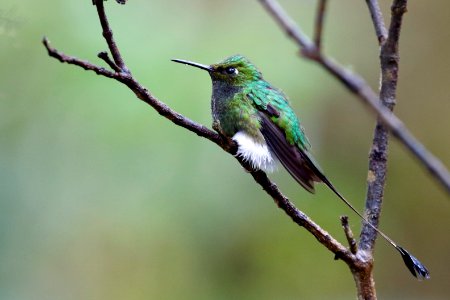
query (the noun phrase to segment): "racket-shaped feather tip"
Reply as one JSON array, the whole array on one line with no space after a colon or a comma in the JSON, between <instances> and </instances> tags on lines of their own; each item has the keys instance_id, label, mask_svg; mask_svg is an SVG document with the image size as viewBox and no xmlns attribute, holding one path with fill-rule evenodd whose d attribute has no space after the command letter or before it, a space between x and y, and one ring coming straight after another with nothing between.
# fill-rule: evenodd
<instances>
[{"instance_id":1,"label":"racket-shaped feather tip","mask_svg":"<svg viewBox=\"0 0 450 300\"><path fill-rule=\"evenodd\" d=\"M402 257L405 264L411 273L419 280L430 279L429 271L427 269L419 260L403 248L397 245L397 249L400 253Z\"/></svg>"}]
</instances>

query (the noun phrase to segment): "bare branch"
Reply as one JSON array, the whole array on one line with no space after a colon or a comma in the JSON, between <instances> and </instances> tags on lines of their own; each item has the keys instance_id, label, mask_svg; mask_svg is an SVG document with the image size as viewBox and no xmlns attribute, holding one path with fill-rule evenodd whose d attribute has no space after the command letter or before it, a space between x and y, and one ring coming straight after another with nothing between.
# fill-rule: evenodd
<instances>
[{"instance_id":1,"label":"bare branch","mask_svg":"<svg viewBox=\"0 0 450 300\"><path fill-rule=\"evenodd\" d=\"M126 1L128 0L117 0L115 1L119 4L126 4ZM92 4L95 5L96 5L96 2L99 1L107 1L105 0L92 0Z\"/></svg>"},{"instance_id":2,"label":"bare branch","mask_svg":"<svg viewBox=\"0 0 450 300\"><path fill-rule=\"evenodd\" d=\"M356 241L355 241L353 233L349 225L348 218L348 216L341 216L340 220L344 230L345 235L349 244L350 250L350 251L352 254L356 254L358 249Z\"/></svg>"},{"instance_id":3,"label":"bare branch","mask_svg":"<svg viewBox=\"0 0 450 300\"><path fill-rule=\"evenodd\" d=\"M325 17L325 15L327 0L319 0L318 5L316 17L315 28L314 43L316 48L318 52L321 52L321 43L322 39L323 25Z\"/></svg>"},{"instance_id":4,"label":"bare branch","mask_svg":"<svg viewBox=\"0 0 450 300\"><path fill-rule=\"evenodd\" d=\"M105 61L113 70L117 72L121 72L121 69L116 65L114 61L113 62L106 51L101 51L103 52L99 52L97 56L101 59Z\"/></svg>"},{"instance_id":5,"label":"bare branch","mask_svg":"<svg viewBox=\"0 0 450 300\"><path fill-rule=\"evenodd\" d=\"M385 26L384 21L379 5L378 0L366 0L366 2L370 12L374 27L377 37L379 44L382 45L385 41L387 38L387 31Z\"/></svg>"},{"instance_id":6,"label":"bare branch","mask_svg":"<svg viewBox=\"0 0 450 300\"><path fill-rule=\"evenodd\" d=\"M383 123L401 143L405 145L408 150L426 167L432 176L440 182L447 192L450 193L450 173L438 158L432 154L413 136L401 121L390 111L380 103L379 98L366 82L358 75L349 71L316 51L314 45L307 36L303 33L275 0L260 0L261 3L274 18L280 26L286 33L290 37L297 43L305 57L317 62L329 72L352 92L375 112Z\"/></svg>"},{"instance_id":7,"label":"bare branch","mask_svg":"<svg viewBox=\"0 0 450 300\"><path fill-rule=\"evenodd\" d=\"M95 5L96 5L99 18L103 31L103 35L107 43L115 63L124 73L130 73L124 62L117 46L113 37L113 33L110 27L105 13L103 1L96 1Z\"/></svg>"},{"instance_id":8,"label":"bare branch","mask_svg":"<svg viewBox=\"0 0 450 300\"><path fill-rule=\"evenodd\" d=\"M97 75L101 75L109 78L113 78L117 79L120 78L120 74L117 74L106 69L105 68L94 65L87 61L79 59L75 57L67 55L63 53L52 47L48 39L45 36L42 41L42 42L47 50L48 55L55 58L61 62L79 66L85 70L94 71Z\"/></svg>"},{"instance_id":9,"label":"bare branch","mask_svg":"<svg viewBox=\"0 0 450 300\"><path fill-rule=\"evenodd\" d=\"M399 58L398 45L403 15L406 11L406 0L394 0L392 7L392 13L388 36L386 41L382 43L380 59L381 67L381 78L380 99L382 104L392 111L396 103L396 96L399 62ZM387 169L388 143L388 130L379 120L375 128L373 142L369 158L369 164L368 187L366 199L366 214L373 225L377 227L379 220L383 198ZM361 232L359 248L365 250L373 252L374 247L377 234L374 229L367 224L363 224L363 228ZM377 24L374 19L374 24Z\"/></svg>"},{"instance_id":10,"label":"bare branch","mask_svg":"<svg viewBox=\"0 0 450 300\"><path fill-rule=\"evenodd\" d=\"M129 74L109 71L102 67L93 64L87 61L82 60L72 56L67 55L53 48L47 38L43 38L43 43L47 50L49 55L59 60L60 62L78 66L86 70L93 71L99 75L114 79L127 85L138 97L140 99L154 108L157 112L170 120L174 123L195 133L200 136L208 139L231 152L232 145L227 145L222 137L218 134L204 126L193 121L172 110L165 104L154 97Z\"/></svg>"},{"instance_id":11,"label":"bare branch","mask_svg":"<svg viewBox=\"0 0 450 300\"><path fill-rule=\"evenodd\" d=\"M336 240L327 232L314 222L305 214L296 208L279 190L276 184L272 183L265 173L262 171L250 171L251 174L257 183L259 183L263 188L273 199L278 206L280 208L288 214L294 222L303 227L308 231L323 245L330 251L334 253L339 259L341 259L351 266L360 266L354 255L345 247ZM241 163L247 170L251 170L251 167L241 162Z\"/></svg>"}]
</instances>

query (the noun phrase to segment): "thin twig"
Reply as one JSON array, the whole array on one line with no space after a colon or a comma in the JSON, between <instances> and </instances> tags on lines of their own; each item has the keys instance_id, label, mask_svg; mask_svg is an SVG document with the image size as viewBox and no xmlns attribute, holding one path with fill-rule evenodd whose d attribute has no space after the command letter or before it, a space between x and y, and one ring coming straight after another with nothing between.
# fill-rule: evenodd
<instances>
[{"instance_id":1,"label":"thin twig","mask_svg":"<svg viewBox=\"0 0 450 300\"><path fill-rule=\"evenodd\" d=\"M354 238L353 232L352 231L349 225L348 218L348 216L341 216L340 218L344 231L346 237L349 244L350 251L352 254L356 254L357 252L357 244Z\"/></svg>"},{"instance_id":2,"label":"thin twig","mask_svg":"<svg viewBox=\"0 0 450 300\"><path fill-rule=\"evenodd\" d=\"M121 70L111 59L106 51L101 51L103 52L99 52L97 56L101 59L105 61L111 68L117 72L121 72Z\"/></svg>"},{"instance_id":3,"label":"thin twig","mask_svg":"<svg viewBox=\"0 0 450 300\"><path fill-rule=\"evenodd\" d=\"M115 63L123 72L128 73L130 72L126 66L121 55L116 43L113 37L113 33L109 25L108 20L105 13L103 1L96 1L95 5L96 5L99 18L103 32L102 34L106 41L110 50L112 56Z\"/></svg>"},{"instance_id":4,"label":"thin twig","mask_svg":"<svg viewBox=\"0 0 450 300\"><path fill-rule=\"evenodd\" d=\"M79 66L85 70L94 71L97 75L101 75L109 78L113 78L118 80L122 76L102 67L97 66L87 61L79 59L73 56L69 56L58 50L52 47L48 39L45 36L42 41L42 42L47 50L48 55L55 58L61 62Z\"/></svg>"},{"instance_id":5,"label":"thin twig","mask_svg":"<svg viewBox=\"0 0 450 300\"><path fill-rule=\"evenodd\" d=\"M315 49L314 45L306 35L299 29L295 23L275 0L260 0L261 3L274 18L280 26L286 33L290 37L297 43L305 57L317 62L348 88L352 92L375 112L383 123L392 133L428 170L432 176L440 182L447 192L450 193L450 173L438 158L432 154L413 136L401 121L390 111L380 103L379 98L366 82L359 76L344 68L325 56L321 55Z\"/></svg>"},{"instance_id":6,"label":"thin twig","mask_svg":"<svg viewBox=\"0 0 450 300\"><path fill-rule=\"evenodd\" d=\"M384 43L387 38L387 30L385 26L384 21L379 5L378 0L366 0L367 5L369 9L374 27L377 37L380 46Z\"/></svg>"},{"instance_id":7,"label":"thin twig","mask_svg":"<svg viewBox=\"0 0 450 300\"><path fill-rule=\"evenodd\" d=\"M322 52L321 46L323 27L325 16L327 0L319 0L318 5L316 17L315 28L314 43L318 52Z\"/></svg>"}]
</instances>

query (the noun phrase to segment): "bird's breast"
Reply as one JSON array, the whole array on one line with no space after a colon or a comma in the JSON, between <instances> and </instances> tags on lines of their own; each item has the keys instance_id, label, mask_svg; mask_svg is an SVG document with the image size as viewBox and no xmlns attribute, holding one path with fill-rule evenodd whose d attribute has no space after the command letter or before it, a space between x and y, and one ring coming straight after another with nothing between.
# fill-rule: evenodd
<instances>
[{"instance_id":1,"label":"bird's breast","mask_svg":"<svg viewBox=\"0 0 450 300\"><path fill-rule=\"evenodd\" d=\"M261 135L259 131L259 119L257 115L256 110L252 104L247 98L241 87L232 86L221 83L213 84L213 89L211 105L213 119L215 123L218 123L223 133L230 138L234 136L238 131L242 131L246 132L250 135L259 138Z\"/></svg>"}]
</instances>

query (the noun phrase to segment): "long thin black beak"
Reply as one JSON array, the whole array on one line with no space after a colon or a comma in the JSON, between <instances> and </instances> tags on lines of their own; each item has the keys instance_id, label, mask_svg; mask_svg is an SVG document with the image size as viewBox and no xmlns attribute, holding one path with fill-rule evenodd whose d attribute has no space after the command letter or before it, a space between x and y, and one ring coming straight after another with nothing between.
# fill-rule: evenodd
<instances>
[{"instance_id":1,"label":"long thin black beak","mask_svg":"<svg viewBox=\"0 0 450 300\"><path fill-rule=\"evenodd\" d=\"M181 63L184 64L196 67L207 71L210 72L212 71L212 68L210 66L197 63L185 60L179 59L172 59L173 62Z\"/></svg>"}]
</instances>

